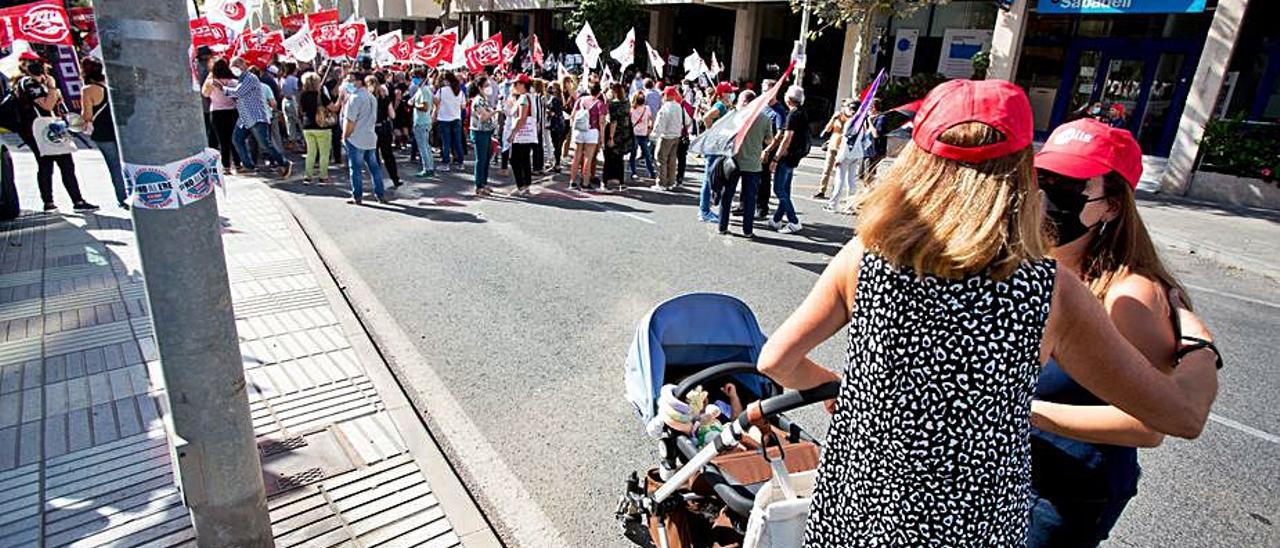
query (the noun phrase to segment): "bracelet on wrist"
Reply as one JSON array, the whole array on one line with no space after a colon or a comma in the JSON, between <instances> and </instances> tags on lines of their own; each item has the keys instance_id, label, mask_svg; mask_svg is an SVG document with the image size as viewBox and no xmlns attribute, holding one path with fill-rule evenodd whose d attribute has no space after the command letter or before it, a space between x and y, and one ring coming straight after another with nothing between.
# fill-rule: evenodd
<instances>
[{"instance_id":1,"label":"bracelet on wrist","mask_svg":"<svg viewBox=\"0 0 1280 548\"><path fill-rule=\"evenodd\" d=\"M1212 352L1215 358L1215 365L1216 369L1221 370L1224 366L1221 353L1213 342L1203 339L1184 335L1180 337L1180 341L1186 341L1190 343L1178 349L1175 353L1175 365L1180 365L1185 356L1197 351L1206 349Z\"/></svg>"}]
</instances>

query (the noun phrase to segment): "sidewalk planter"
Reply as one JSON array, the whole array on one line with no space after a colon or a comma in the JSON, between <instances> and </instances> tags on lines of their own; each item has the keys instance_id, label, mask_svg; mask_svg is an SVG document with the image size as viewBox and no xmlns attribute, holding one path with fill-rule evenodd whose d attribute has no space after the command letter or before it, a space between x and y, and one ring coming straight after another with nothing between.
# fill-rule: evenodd
<instances>
[{"instance_id":1,"label":"sidewalk planter","mask_svg":"<svg viewBox=\"0 0 1280 548\"><path fill-rule=\"evenodd\" d=\"M1254 207L1280 210L1280 186L1264 180L1202 170L1195 172L1187 196L1198 199L1241 206Z\"/></svg>"}]
</instances>

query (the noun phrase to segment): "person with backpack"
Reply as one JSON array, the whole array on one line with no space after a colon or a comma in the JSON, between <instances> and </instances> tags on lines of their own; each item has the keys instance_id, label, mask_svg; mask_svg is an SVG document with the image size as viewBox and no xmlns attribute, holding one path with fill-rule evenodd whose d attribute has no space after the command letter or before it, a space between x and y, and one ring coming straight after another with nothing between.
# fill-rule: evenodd
<instances>
[{"instance_id":1,"label":"person with backpack","mask_svg":"<svg viewBox=\"0 0 1280 548\"><path fill-rule=\"evenodd\" d=\"M575 104L571 118L575 148L570 170L570 188L590 188L599 185L599 178L595 176L596 157L601 135L601 129L606 113L606 105L601 96L600 83L592 82L589 86L588 94L579 98Z\"/></svg>"},{"instance_id":2,"label":"person with backpack","mask_svg":"<svg viewBox=\"0 0 1280 548\"><path fill-rule=\"evenodd\" d=\"M24 143L34 154L38 163L37 182L45 212L57 211L53 198L52 183L53 169L56 165L60 173L64 188L71 199L75 211L95 211L99 207L86 201L81 194L72 155L77 148L62 116L65 110L61 93L54 78L47 72L43 58L26 51L19 58L26 63L22 67L23 75L16 84L22 119L19 135Z\"/></svg>"},{"instance_id":3,"label":"person with backpack","mask_svg":"<svg viewBox=\"0 0 1280 548\"><path fill-rule=\"evenodd\" d=\"M802 108L805 98L803 87L793 85L787 91L785 100L789 110L787 115L785 128L780 137L781 142L776 150L780 152L772 159L770 168L774 173L774 190L779 203L769 223L770 227L784 234L792 234L802 229L791 198L791 186L794 175L794 171L804 157L808 154L810 147L809 125L807 116ZM780 224L785 216L786 224Z\"/></svg>"},{"instance_id":4,"label":"person with backpack","mask_svg":"<svg viewBox=\"0 0 1280 548\"><path fill-rule=\"evenodd\" d=\"M767 117L760 115L755 118L747 129L738 151L732 156L719 157L709 170L709 180L721 177L724 184L719 203L719 214L717 220L719 234L727 236L730 220L730 212L736 187L740 182L743 188L740 200L743 210L742 228L744 236L754 239L754 220L756 193L760 183L761 174L767 166L763 165L764 150L774 137L771 125ZM754 91L745 90L738 95L738 108L744 110L756 95ZM726 170L726 165L731 163L738 171L738 175L733 177L732 169Z\"/></svg>"}]
</instances>

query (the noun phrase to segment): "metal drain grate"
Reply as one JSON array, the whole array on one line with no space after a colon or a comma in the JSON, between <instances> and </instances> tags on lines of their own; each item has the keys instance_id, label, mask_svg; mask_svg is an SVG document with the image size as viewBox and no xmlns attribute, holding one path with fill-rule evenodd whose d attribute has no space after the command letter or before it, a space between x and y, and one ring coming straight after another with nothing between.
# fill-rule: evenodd
<instances>
[{"instance_id":1,"label":"metal drain grate","mask_svg":"<svg viewBox=\"0 0 1280 548\"><path fill-rule=\"evenodd\" d=\"M294 475L277 478L276 483L276 493L282 492L320 481L326 477L325 471L318 467L314 467L306 470Z\"/></svg>"},{"instance_id":2,"label":"metal drain grate","mask_svg":"<svg viewBox=\"0 0 1280 548\"><path fill-rule=\"evenodd\" d=\"M283 453L307 446L307 443L304 437L299 436L278 440L268 440L259 443L258 448L260 454L260 458L265 459L278 454Z\"/></svg>"}]
</instances>

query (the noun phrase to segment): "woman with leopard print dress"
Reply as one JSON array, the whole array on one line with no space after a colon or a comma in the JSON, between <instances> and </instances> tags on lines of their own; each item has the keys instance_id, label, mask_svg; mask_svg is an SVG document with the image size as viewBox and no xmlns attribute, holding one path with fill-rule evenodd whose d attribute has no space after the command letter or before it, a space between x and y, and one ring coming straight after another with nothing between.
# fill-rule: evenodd
<instances>
[{"instance_id":1,"label":"woman with leopard print dress","mask_svg":"<svg viewBox=\"0 0 1280 548\"><path fill-rule=\"evenodd\" d=\"M806 300L771 337L759 360L760 370L788 388L810 388L840 376L805 358L807 353L849 323L847 365L822 456L805 535L805 546L1025 546L1029 511L1029 406L1041 366L1052 357L1085 388L1155 428L1173 435L1194 436L1202 419L1196 400L1203 393L1185 388L1181 373L1213 366L1212 353L1192 350L1184 359L1195 364L1163 375L1120 336L1089 289L1047 257L1041 226L1042 210L1032 164L1032 114L1024 91L1007 81L946 82L928 95L916 120L914 137L885 179L866 197L855 237L830 264ZM1183 333L1209 339L1207 331L1193 314L1184 311Z\"/></svg>"}]
</instances>

